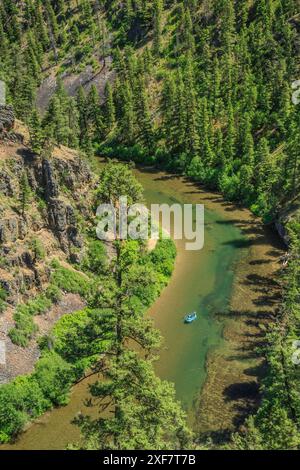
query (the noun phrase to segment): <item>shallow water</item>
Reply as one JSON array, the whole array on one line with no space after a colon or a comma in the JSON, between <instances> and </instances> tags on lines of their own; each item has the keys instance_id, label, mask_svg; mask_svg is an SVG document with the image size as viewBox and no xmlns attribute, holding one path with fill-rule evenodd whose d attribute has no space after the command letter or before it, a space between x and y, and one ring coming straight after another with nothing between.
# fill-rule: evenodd
<instances>
[{"instance_id":1,"label":"shallow water","mask_svg":"<svg viewBox=\"0 0 300 470\"><path fill-rule=\"evenodd\" d=\"M217 347L226 347L222 338L222 323L215 318L215 314L227 311L229 304L234 278L234 268L239 258L248 249L246 241L239 228L232 222L226 222L226 216L221 204L211 204L214 195L200 191L193 185L178 178L155 172L136 169L136 173L144 188L147 203L205 203L205 245L202 251L185 251L185 240L176 241L178 253L174 274L169 285L147 314L154 319L155 326L159 328L164 338L164 346L161 352L160 359L156 366L158 375L175 383L177 396L182 402L189 415L191 422L193 417L193 401L198 396L206 376L205 362L208 352ZM84 411L83 401L87 394L88 380L74 387L69 405L45 414L22 435L14 445L5 446L6 449L64 449L68 443L79 439L78 429L70 423L78 411ZM184 325L183 320L184 314L197 310L198 320L190 325ZM235 218L233 209L230 213L230 219Z\"/></svg>"}]
</instances>

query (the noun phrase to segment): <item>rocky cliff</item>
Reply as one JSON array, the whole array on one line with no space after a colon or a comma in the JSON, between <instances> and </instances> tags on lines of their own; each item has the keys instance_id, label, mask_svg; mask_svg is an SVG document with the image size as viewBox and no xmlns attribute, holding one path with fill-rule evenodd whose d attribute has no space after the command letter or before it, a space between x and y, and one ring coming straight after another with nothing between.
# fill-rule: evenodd
<instances>
[{"instance_id":1,"label":"rocky cliff","mask_svg":"<svg viewBox=\"0 0 300 470\"><path fill-rule=\"evenodd\" d=\"M91 205L89 205L91 190L93 186L93 177L86 163L77 153L66 148L54 148L51 157L39 157L32 154L24 144L9 142L1 145L0 150L0 284L9 293L11 301L16 301L25 289L27 293L32 289L36 289L48 281L47 265L50 258L56 256L67 261L75 262L80 260L84 247L81 229L81 220L89 218ZM44 248L43 260L36 256L34 248L38 244ZM26 210L23 212L24 197L26 197Z\"/></svg>"},{"instance_id":2,"label":"rocky cliff","mask_svg":"<svg viewBox=\"0 0 300 470\"><path fill-rule=\"evenodd\" d=\"M8 106L0 105L0 137L9 132L13 129L15 121L14 113L13 110L12 106L6 105Z\"/></svg>"},{"instance_id":3,"label":"rocky cliff","mask_svg":"<svg viewBox=\"0 0 300 470\"><path fill-rule=\"evenodd\" d=\"M0 383L6 383L17 375L30 372L39 355L37 336L35 334L25 349L11 341L9 333L14 326L16 306L27 302L45 291L49 284L51 272L51 261L54 259L69 269L74 270L84 255L86 249L85 234L92 216L92 196L95 183L95 178L83 157L77 152L64 147L54 147L52 151L43 156L34 155L27 146L26 130L22 124L15 120L5 121L2 113L3 131L0 140L0 344L5 348L7 357L6 365L0 364ZM83 308L84 302L78 295L62 292L62 297L46 314L33 319L41 334L46 334L61 315Z\"/></svg>"}]
</instances>

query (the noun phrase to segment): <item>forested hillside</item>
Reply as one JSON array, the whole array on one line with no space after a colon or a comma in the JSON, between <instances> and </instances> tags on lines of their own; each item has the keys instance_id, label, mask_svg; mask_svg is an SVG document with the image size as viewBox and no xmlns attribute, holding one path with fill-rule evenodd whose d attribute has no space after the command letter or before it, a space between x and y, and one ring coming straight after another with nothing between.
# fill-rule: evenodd
<instances>
[{"instance_id":1,"label":"forested hillside","mask_svg":"<svg viewBox=\"0 0 300 470\"><path fill-rule=\"evenodd\" d=\"M272 218L280 206L296 196L299 188L299 108L292 103L292 83L299 78L299 4L297 0L219 1L112 1L25 1L2 0L0 13L1 75L8 82L9 98L14 103L18 116L32 123L34 145L39 149L43 140L38 118L32 110L37 89L53 66L57 76L64 76L70 71L80 73L85 64L92 64L96 74L111 54L116 75L107 83L105 97L99 97L94 86L86 95L81 87L72 100L65 96L62 84L58 88L42 121L43 130L47 136L70 146L80 146L91 152L93 148L103 154L156 163L171 170L183 172L192 178L222 191L228 199L241 201L267 220Z\"/></svg>"},{"instance_id":2,"label":"forested hillside","mask_svg":"<svg viewBox=\"0 0 300 470\"><path fill-rule=\"evenodd\" d=\"M84 151L88 156L99 155L154 165L181 174L222 193L226 199L248 207L267 224L276 221L281 212L297 200L300 192L300 108L297 80L300 80L300 0L116 0L112 1L98 0L28 0L24 1L0 0L0 78L6 82L8 102L13 104L18 118L26 122L30 130L30 144L35 154L42 155L52 142ZM299 381L294 365L290 363L291 346L299 331L299 222L293 221L288 228L291 252L282 276L283 305L281 317L267 338L266 354L269 370L264 386L264 397L257 415L249 420L242 435L235 435L231 445L240 448L296 448L300 446ZM47 100L41 100L41 92L53 79ZM84 420L81 424L89 438L93 438L91 427Z\"/></svg>"}]
</instances>

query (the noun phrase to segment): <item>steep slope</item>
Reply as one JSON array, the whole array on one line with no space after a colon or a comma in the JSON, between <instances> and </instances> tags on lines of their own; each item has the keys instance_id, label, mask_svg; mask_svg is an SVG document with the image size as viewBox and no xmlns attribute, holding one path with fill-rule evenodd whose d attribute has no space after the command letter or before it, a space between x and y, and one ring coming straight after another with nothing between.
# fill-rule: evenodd
<instances>
[{"instance_id":1,"label":"steep slope","mask_svg":"<svg viewBox=\"0 0 300 470\"><path fill-rule=\"evenodd\" d=\"M95 181L93 176L83 158L76 152L64 147L54 147L47 157L40 158L33 154L27 146L26 129L17 121L16 125L2 133L0 144L0 288L5 300L1 302L0 327L0 339L6 343L6 366L0 365L0 382L6 382L21 373L30 373L39 353L36 337L47 333L53 324L61 315L81 309L85 302L75 293L50 292L52 271L51 263L55 259L67 269L72 271L84 257L86 246L85 239L92 211L92 193ZM25 317L16 317L16 307L21 304L28 304L39 297L41 307L31 314L46 313L33 319ZM40 296L46 292L50 294L44 298Z\"/></svg>"}]
</instances>

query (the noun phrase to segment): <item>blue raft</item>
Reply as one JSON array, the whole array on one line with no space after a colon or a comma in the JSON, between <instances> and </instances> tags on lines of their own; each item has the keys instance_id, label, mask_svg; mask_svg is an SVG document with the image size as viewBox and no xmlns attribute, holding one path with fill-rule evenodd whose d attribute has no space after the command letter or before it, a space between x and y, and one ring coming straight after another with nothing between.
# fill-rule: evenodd
<instances>
[{"instance_id":1,"label":"blue raft","mask_svg":"<svg viewBox=\"0 0 300 470\"><path fill-rule=\"evenodd\" d=\"M197 314L198 313L194 312L193 313L186 315L184 319L184 322L187 324L193 323L197 318Z\"/></svg>"}]
</instances>

